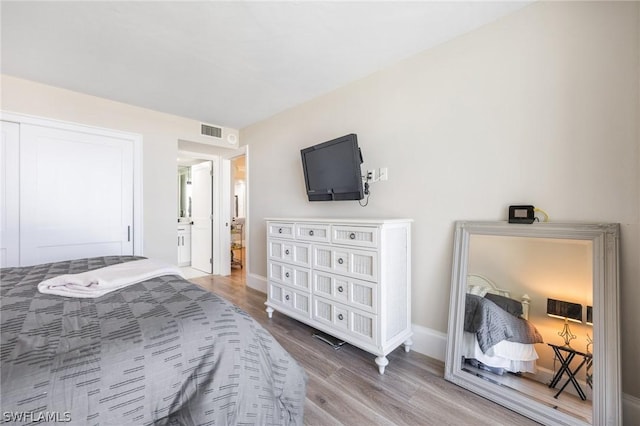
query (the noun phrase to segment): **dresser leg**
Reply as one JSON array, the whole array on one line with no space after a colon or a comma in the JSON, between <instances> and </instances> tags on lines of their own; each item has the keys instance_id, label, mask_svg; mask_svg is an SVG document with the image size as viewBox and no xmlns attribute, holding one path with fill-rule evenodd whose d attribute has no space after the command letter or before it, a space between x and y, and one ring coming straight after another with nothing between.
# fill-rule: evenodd
<instances>
[{"instance_id":1,"label":"dresser leg","mask_svg":"<svg viewBox=\"0 0 640 426\"><path fill-rule=\"evenodd\" d=\"M389 363L388 359L384 356L380 357L376 357L375 359L375 363L378 365L379 373L380 375L384 374L385 368Z\"/></svg>"},{"instance_id":2,"label":"dresser leg","mask_svg":"<svg viewBox=\"0 0 640 426\"><path fill-rule=\"evenodd\" d=\"M272 317L272 315L274 311L274 309L270 307L268 307L267 306L266 311L268 315L268 318L271 319Z\"/></svg>"},{"instance_id":3,"label":"dresser leg","mask_svg":"<svg viewBox=\"0 0 640 426\"><path fill-rule=\"evenodd\" d=\"M404 348L406 353L410 352L411 347L413 344L413 342L411 338L408 338L404 343Z\"/></svg>"}]
</instances>

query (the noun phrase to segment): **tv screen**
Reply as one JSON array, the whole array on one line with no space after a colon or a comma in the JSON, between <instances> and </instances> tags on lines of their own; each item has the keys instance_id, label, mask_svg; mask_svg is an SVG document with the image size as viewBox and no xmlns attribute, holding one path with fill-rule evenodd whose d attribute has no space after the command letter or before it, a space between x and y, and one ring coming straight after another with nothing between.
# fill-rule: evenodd
<instances>
[{"instance_id":1,"label":"tv screen","mask_svg":"<svg viewBox=\"0 0 640 426\"><path fill-rule=\"evenodd\" d=\"M362 160L356 134L350 134L329 141L306 148L301 150L302 161L307 193L309 201L354 200L360 200L364 198L362 179L360 167Z\"/></svg>"}]
</instances>

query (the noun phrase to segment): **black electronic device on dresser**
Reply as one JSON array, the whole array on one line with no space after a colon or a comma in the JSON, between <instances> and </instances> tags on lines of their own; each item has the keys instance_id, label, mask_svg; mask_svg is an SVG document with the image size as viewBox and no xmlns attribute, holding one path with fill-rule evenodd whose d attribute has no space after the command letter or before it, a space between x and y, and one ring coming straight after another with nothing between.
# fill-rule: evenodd
<instances>
[{"instance_id":1,"label":"black electronic device on dresser","mask_svg":"<svg viewBox=\"0 0 640 426\"><path fill-rule=\"evenodd\" d=\"M309 201L326 201L359 200L364 199L363 181L360 166L363 161L356 134L349 134L344 136L306 148L301 150L302 162L307 194Z\"/></svg>"}]
</instances>

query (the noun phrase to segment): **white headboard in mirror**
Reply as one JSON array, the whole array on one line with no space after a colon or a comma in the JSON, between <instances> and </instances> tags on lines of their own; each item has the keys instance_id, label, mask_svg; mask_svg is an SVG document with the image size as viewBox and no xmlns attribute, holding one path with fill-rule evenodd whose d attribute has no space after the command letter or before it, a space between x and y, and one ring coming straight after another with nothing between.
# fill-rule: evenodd
<instances>
[{"instance_id":1,"label":"white headboard in mirror","mask_svg":"<svg viewBox=\"0 0 640 426\"><path fill-rule=\"evenodd\" d=\"M458 221L455 225L451 296L445 369L445 378L450 381L544 424L553 425L618 425L622 423L621 396L618 290L619 224L599 223L555 223L513 224L498 222ZM536 387L524 382L514 385L493 378L468 366L467 352L469 332L465 330L465 305L478 299L467 295L473 292L483 292L483 288L506 297L520 299L527 292L534 300L530 307L526 302L528 319L523 319L539 329L544 342L534 342L533 346L539 353L559 351L574 352L576 363L584 358L586 367L575 378L563 373L553 362L549 374L560 375L559 390L552 387L549 381L537 381ZM557 333L562 321L546 316L546 298L581 302L585 311L592 306L592 323L583 316L580 342L573 347L561 346ZM530 249L534 246L543 253L552 245L561 246L567 253L577 249L581 254L578 268L566 269L567 259L561 255L549 256L547 264L539 260L544 256L517 258L508 250L501 250L502 255L484 250L470 250L471 242L487 247L487 240L494 240L490 244L507 244L511 247L519 244ZM527 380L529 372L515 375L508 369L509 381ZM578 386L588 387L587 398L578 398ZM583 350L585 338L593 339L593 346ZM477 253L483 253L480 257L492 265L479 264ZM573 400L580 404L578 410L572 410ZM514 259L519 266L513 268Z\"/></svg>"},{"instance_id":2,"label":"white headboard in mirror","mask_svg":"<svg viewBox=\"0 0 640 426\"><path fill-rule=\"evenodd\" d=\"M483 296L488 293L496 294L508 298L512 298L511 293L509 290L499 288L493 281L488 278L478 274L467 274L467 293ZM530 297L526 294L523 294L520 299L520 303L522 304L522 313L521 317L525 319L529 318Z\"/></svg>"}]
</instances>

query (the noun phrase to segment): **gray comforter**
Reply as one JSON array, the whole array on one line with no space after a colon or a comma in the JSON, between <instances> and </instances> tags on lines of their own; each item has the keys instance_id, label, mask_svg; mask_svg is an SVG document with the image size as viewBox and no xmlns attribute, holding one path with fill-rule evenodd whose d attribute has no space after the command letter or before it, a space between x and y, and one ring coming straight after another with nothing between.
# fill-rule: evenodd
<instances>
[{"instance_id":1,"label":"gray comforter","mask_svg":"<svg viewBox=\"0 0 640 426\"><path fill-rule=\"evenodd\" d=\"M139 258L112 256L61 262L30 267L0 269L1 319L1 390L2 422L19 424L47 420L60 420L82 425L167 424L193 425L208 424L302 424L306 381L306 374L272 336L247 314L227 301L176 276L164 276L140 283L95 299L79 299L40 294L35 287L44 279L67 273L77 273Z\"/></svg>"},{"instance_id":2,"label":"gray comforter","mask_svg":"<svg viewBox=\"0 0 640 426\"><path fill-rule=\"evenodd\" d=\"M482 297L466 293L464 331L475 333L480 347L484 353L496 344L504 340L514 342L531 344L536 343L542 343L543 339L535 327L529 321L515 316L507 312L491 301Z\"/></svg>"}]
</instances>

